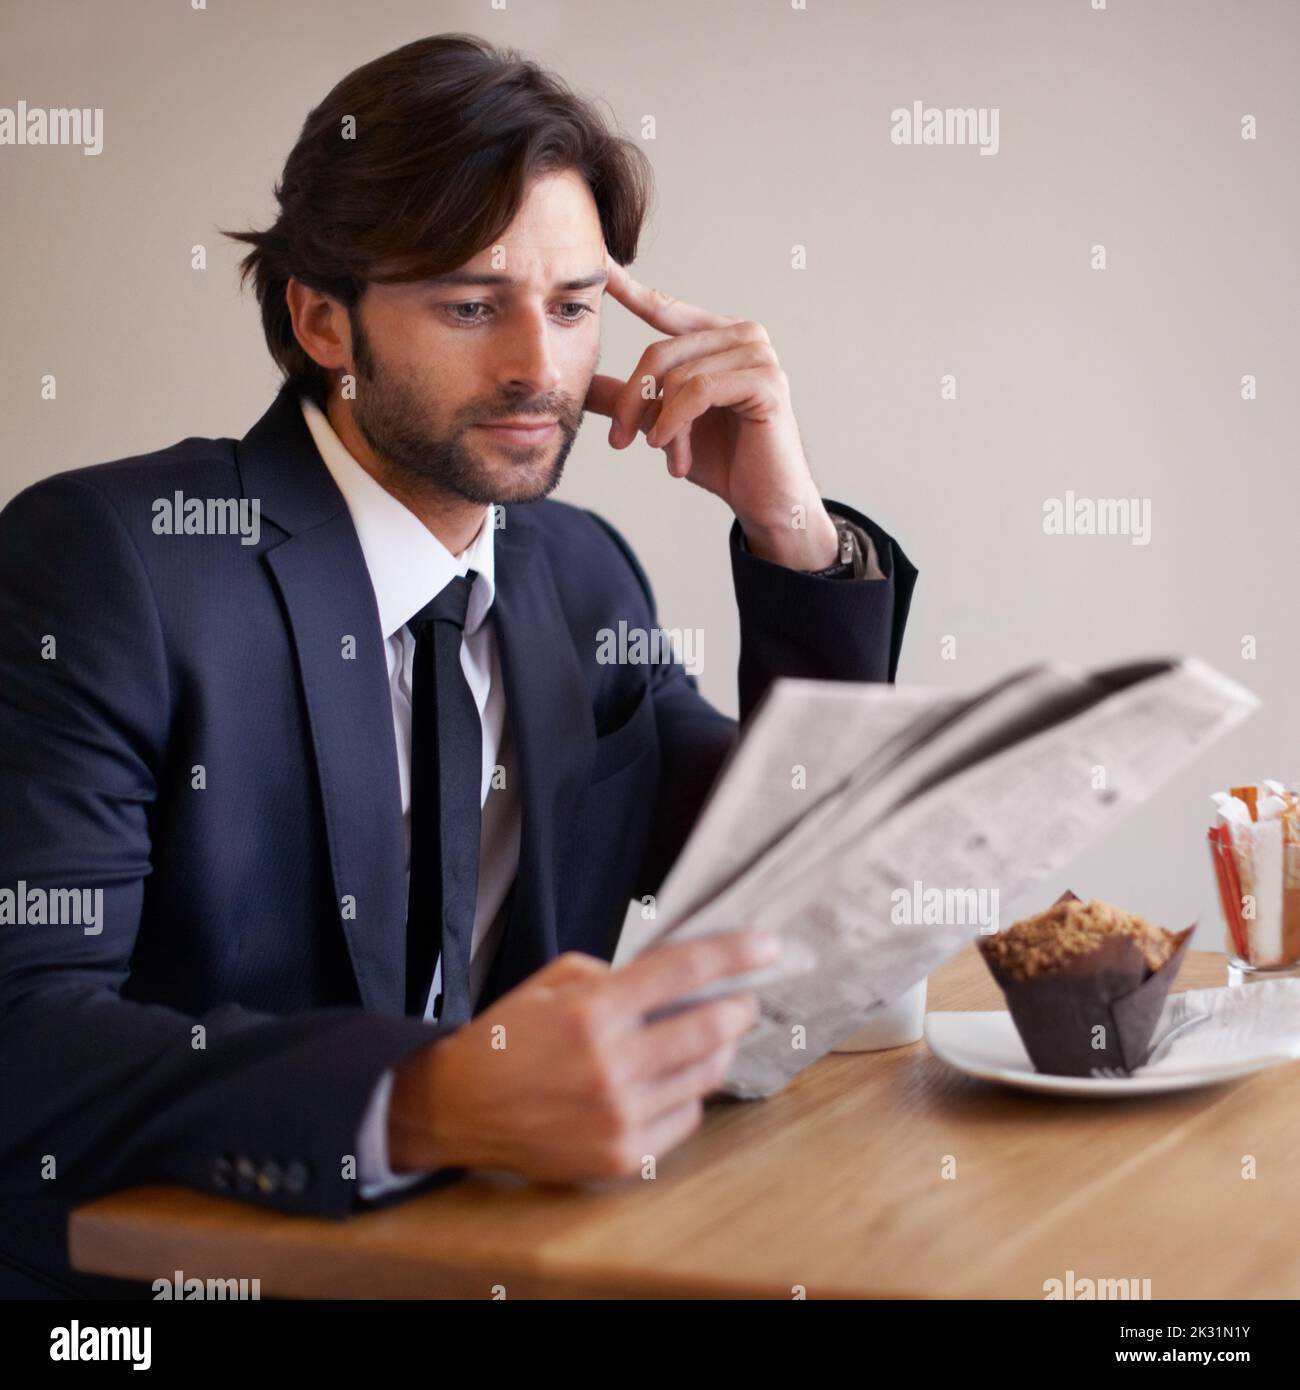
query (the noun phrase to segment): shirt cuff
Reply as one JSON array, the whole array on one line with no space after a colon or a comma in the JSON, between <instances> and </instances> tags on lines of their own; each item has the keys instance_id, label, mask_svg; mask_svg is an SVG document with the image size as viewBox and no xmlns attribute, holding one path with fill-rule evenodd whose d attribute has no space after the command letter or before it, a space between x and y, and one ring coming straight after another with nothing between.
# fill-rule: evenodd
<instances>
[{"instance_id":1,"label":"shirt cuff","mask_svg":"<svg viewBox=\"0 0 1300 1390\"><path fill-rule=\"evenodd\" d=\"M394 1174L389 1166L387 1135L388 1115L394 1072L390 1069L383 1074L375 1087L363 1119L358 1140L358 1168L359 1194L363 1200L370 1200L408 1187L428 1176L427 1171Z\"/></svg>"}]
</instances>

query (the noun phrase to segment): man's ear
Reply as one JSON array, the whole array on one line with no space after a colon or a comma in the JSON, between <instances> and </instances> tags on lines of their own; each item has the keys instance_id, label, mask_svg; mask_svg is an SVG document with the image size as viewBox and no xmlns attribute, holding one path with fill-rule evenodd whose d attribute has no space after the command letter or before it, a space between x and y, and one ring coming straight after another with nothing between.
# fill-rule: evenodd
<instances>
[{"instance_id":1,"label":"man's ear","mask_svg":"<svg viewBox=\"0 0 1300 1390\"><path fill-rule=\"evenodd\" d=\"M295 336L304 352L321 367L335 372L349 368L352 360L351 326L346 307L338 300L322 291L311 288L294 277L290 277L285 290L286 303Z\"/></svg>"}]
</instances>

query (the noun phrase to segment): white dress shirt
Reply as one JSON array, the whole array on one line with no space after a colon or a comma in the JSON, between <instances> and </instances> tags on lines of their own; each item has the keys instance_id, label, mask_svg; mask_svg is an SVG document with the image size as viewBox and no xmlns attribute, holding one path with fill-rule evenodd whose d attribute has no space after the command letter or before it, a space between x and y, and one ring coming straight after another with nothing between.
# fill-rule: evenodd
<instances>
[{"instance_id":1,"label":"white dress shirt","mask_svg":"<svg viewBox=\"0 0 1300 1390\"><path fill-rule=\"evenodd\" d=\"M412 665L416 641L405 624L457 576L475 569L461 645L462 667L480 714L482 733L481 833L477 891L470 966L471 1004L479 998L504 926L504 904L518 868L521 811L505 714L505 699L493 622L488 619L495 592L493 510L486 506L483 522L470 545L454 557L405 505L396 499L356 461L315 403L303 396L301 409L323 460L343 496L356 530L374 591L386 652L399 774L409 884L411 775ZM358 1178L363 1199L419 1181L421 1173L394 1175L388 1164L387 1121L393 1074L390 1069L376 1084L358 1139ZM433 1003L442 985L439 959L425 1010L425 1020L433 1020ZM504 768L504 787L491 785L496 766Z\"/></svg>"}]
</instances>

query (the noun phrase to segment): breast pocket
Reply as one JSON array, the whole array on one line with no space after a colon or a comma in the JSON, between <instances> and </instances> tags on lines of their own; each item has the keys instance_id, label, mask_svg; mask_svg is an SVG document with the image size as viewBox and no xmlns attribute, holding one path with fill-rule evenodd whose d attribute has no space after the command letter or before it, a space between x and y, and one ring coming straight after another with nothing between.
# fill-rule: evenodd
<instances>
[{"instance_id":1,"label":"breast pocket","mask_svg":"<svg viewBox=\"0 0 1300 1390\"><path fill-rule=\"evenodd\" d=\"M628 767L643 755L652 752L656 746L654 730L654 708L647 683L640 687L633 707L618 725L597 738L590 779L592 784L606 780Z\"/></svg>"}]
</instances>

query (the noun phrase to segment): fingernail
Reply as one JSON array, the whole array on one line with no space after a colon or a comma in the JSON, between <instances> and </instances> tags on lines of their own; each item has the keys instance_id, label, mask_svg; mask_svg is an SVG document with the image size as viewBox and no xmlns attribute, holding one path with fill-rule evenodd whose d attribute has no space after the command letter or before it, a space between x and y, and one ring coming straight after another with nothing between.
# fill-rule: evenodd
<instances>
[{"instance_id":1,"label":"fingernail","mask_svg":"<svg viewBox=\"0 0 1300 1390\"><path fill-rule=\"evenodd\" d=\"M617 447L617 442L618 426L617 422L613 422L609 430L608 441L611 446Z\"/></svg>"},{"instance_id":2,"label":"fingernail","mask_svg":"<svg viewBox=\"0 0 1300 1390\"><path fill-rule=\"evenodd\" d=\"M752 956L756 961L769 962L778 959L783 951L783 945L779 937L769 932L761 932L753 938Z\"/></svg>"}]
</instances>

